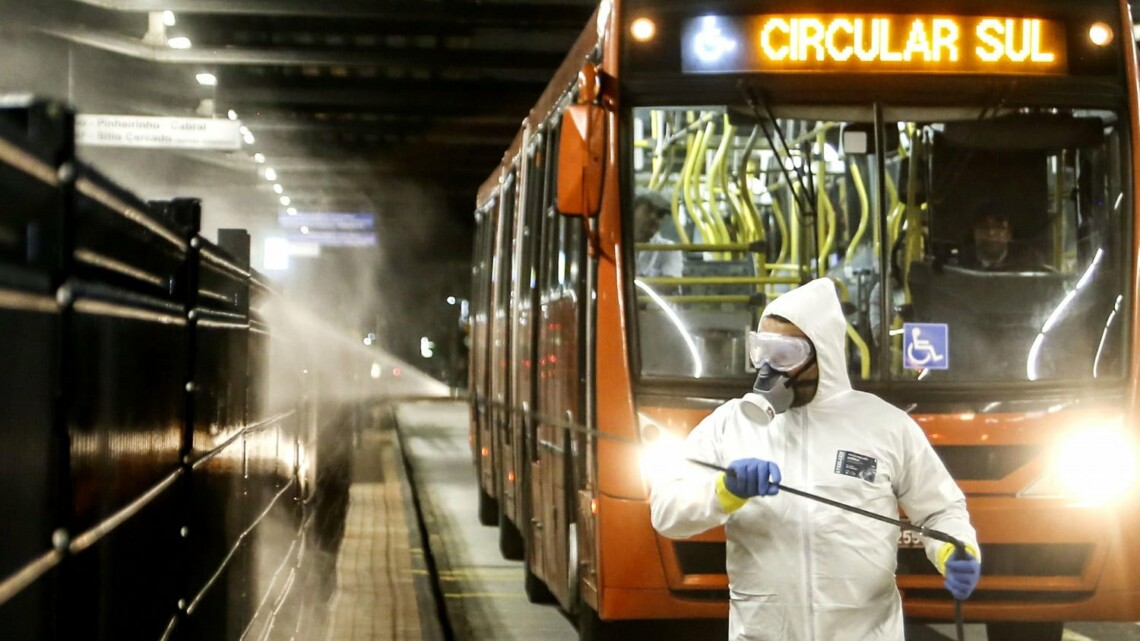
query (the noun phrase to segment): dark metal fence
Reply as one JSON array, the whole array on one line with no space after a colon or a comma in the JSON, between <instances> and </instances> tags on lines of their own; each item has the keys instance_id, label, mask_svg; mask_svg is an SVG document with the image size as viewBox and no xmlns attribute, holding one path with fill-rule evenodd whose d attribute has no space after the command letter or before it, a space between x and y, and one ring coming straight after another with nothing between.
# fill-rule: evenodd
<instances>
[{"instance_id":1,"label":"dark metal fence","mask_svg":"<svg viewBox=\"0 0 1140 641\"><path fill-rule=\"evenodd\" d=\"M222 230L217 246L199 236L200 203L193 199L143 203L74 157L72 114L56 102L30 102L0 106L0 639L211 639L237 639L251 631L256 614L281 605L299 558L306 499L312 494L316 413L306 405L304 375L256 312L259 300L273 295L267 281L248 267L249 238L242 230ZM270 361L275 376L290 377L297 394L275 407L267 392Z\"/></svg>"}]
</instances>

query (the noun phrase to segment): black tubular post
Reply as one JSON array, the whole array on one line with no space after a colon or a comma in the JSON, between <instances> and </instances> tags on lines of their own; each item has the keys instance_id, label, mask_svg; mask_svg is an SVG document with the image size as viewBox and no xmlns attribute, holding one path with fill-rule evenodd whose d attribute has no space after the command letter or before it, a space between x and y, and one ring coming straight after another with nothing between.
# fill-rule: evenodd
<instances>
[{"instance_id":1,"label":"black tubular post","mask_svg":"<svg viewBox=\"0 0 1140 641\"><path fill-rule=\"evenodd\" d=\"M891 284L891 239L887 236L889 227L887 207L888 199L886 183L885 122L881 103L875 102L874 107L874 134L876 173L875 221L877 229L873 231L879 235L879 278L880 294L878 303L880 315L879 371L885 374L888 381L891 373L891 338L889 330L893 321L893 311ZM918 161L912 157L911 162Z\"/></svg>"},{"instance_id":2,"label":"black tubular post","mask_svg":"<svg viewBox=\"0 0 1140 641\"><path fill-rule=\"evenodd\" d=\"M40 147L41 158L55 168L59 191L58 210L52 218L57 228L53 230L52 257L43 256L59 308L55 361L57 386L52 415L53 424L50 491L51 511L55 525L51 543L56 552L63 555L62 565L49 584L48 612L42 629L46 638L75 638L83 636L85 631L77 629L79 617L69 616L69 606L75 593L72 569L67 561L71 536L76 530L74 511L74 489L72 485L70 422L75 400L76 380L73 353L74 298L70 282L74 274L75 226L77 161L74 154L74 112L58 102L37 102L27 107L26 124L29 141Z\"/></svg>"},{"instance_id":3,"label":"black tubular post","mask_svg":"<svg viewBox=\"0 0 1140 641\"><path fill-rule=\"evenodd\" d=\"M183 421L179 459L183 474L180 480L178 518L181 563L179 567L180 575L176 578L180 603L187 604L191 596L190 577L193 569L188 565L194 558L192 536L201 536L201 532L191 532L190 527L193 509L194 483L192 461L194 426L196 419L197 377L197 339L196 314L192 313L198 307L200 253L201 203L199 199L181 198L167 201L151 202L151 206L160 217L177 230L187 247L182 265L171 287L171 297L181 302L186 323L186 362L184 376ZM187 614L185 608L178 608L169 629L182 625Z\"/></svg>"}]
</instances>

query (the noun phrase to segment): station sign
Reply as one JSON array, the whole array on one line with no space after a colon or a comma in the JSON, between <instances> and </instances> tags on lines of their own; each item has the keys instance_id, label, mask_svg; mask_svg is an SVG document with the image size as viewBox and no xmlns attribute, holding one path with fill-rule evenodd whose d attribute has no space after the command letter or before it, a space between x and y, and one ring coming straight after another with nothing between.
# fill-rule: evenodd
<instances>
[{"instance_id":1,"label":"station sign","mask_svg":"<svg viewBox=\"0 0 1140 641\"><path fill-rule=\"evenodd\" d=\"M238 150L242 148L241 122L227 119L156 117L145 116L80 114L76 118L76 144L92 146L161 149Z\"/></svg>"},{"instance_id":2,"label":"station sign","mask_svg":"<svg viewBox=\"0 0 1140 641\"><path fill-rule=\"evenodd\" d=\"M283 228L289 229L306 227L313 229L348 231L362 231L374 229L375 215L370 212L350 213L298 212L291 215L286 212L281 212L278 217L278 224Z\"/></svg>"},{"instance_id":3,"label":"station sign","mask_svg":"<svg viewBox=\"0 0 1140 641\"><path fill-rule=\"evenodd\" d=\"M829 14L774 14L745 16L703 16L685 21L682 31L682 70L687 73L830 71L862 73L891 72L987 74L1065 74L1068 68L1065 29L1061 22L1043 19L940 15Z\"/></svg>"},{"instance_id":4,"label":"station sign","mask_svg":"<svg viewBox=\"0 0 1140 641\"><path fill-rule=\"evenodd\" d=\"M295 230L290 230L287 237L291 244L315 244L321 247L332 247L355 248L374 247L377 243L376 235L374 231L362 232L349 232L330 230L310 230L306 228Z\"/></svg>"},{"instance_id":5,"label":"station sign","mask_svg":"<svg viewBox=\"0 0 1140 641\"><path fill-rule=\"evenodd\" d=\"M347 213L325 212L298 212L291 215L286 212L279 214L278 222L280 227L286 230L290 244L307 244L325 247L374 247L377 243L375 228L375 215L370 212Z\"/></svg>"}]
</instances>

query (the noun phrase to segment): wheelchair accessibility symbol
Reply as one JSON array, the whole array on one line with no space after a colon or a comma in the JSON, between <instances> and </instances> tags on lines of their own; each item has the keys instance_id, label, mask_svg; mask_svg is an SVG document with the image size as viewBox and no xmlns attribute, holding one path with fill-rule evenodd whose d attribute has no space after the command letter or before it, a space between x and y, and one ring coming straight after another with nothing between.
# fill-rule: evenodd
<instances>
[{"instance_id":1,"label":"wheelchair accessibility symbol","mask_svg":"<svg viewBox=\"0 0 1140 641\"><path fill-rule=\"evenodd\" d=\"M904 368L918 370L928 369L943 370L949 369L948 340L948 324L906 323L904 327Z\"/></svg>"}]
</instances>

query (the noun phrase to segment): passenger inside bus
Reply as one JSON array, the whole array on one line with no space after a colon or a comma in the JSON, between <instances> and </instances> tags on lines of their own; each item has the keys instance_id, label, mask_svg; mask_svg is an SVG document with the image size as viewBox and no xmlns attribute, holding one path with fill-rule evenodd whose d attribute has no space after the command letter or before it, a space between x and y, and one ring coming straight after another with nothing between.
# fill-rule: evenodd
<instances>
[{"instance_id":1,"label":"passenger inside bus","mask_svg":"<svg viewBox=\"0 0 1140 641\"><path fill-rule=\"evenodd\" d=\"M673 243L661 235L660 230L663 219L670 213L671 209L669 202L660 192L645 188L638 188L634 200L634 240L638 244L668 245ZM682 277L683 263L682 253L677 251L664 251L640 250L636 255L638 277Z\"/></svg>"}]
</instances>

